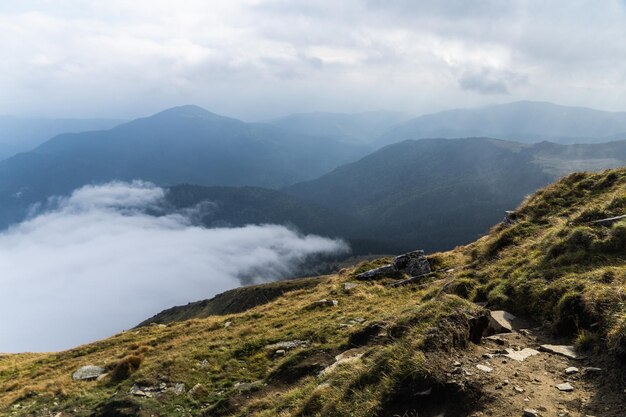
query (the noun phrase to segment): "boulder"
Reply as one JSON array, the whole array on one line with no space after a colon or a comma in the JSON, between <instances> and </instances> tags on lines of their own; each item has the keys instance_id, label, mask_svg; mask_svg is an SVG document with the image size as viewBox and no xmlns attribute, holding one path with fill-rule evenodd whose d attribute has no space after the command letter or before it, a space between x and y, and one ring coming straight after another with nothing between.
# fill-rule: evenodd
<instances>
[{"instance_id":1,"label":"boulder","mask_svg":"<svg viewBox=\"0 0 626 417\"><path fill-rule=\"evenodd\" d=\"M398 256L394 259L392 264L396 270L411 276L425 275L431 272L430 266L423 250L418 250Z\"/></svg>"},{"instance_id":2,"label":"boulder","mask_svg":"<svg viewBox=\"0 0 626 417\"><path fill-rule=\"evenodd\" d=\"M513 331L513 321L517 318L512 314L502 310L490 311L488 331L492 333L509 333Z\"/></svg>"},{"instance_id":3,"label":"boulder","mask_svg":"<svg viewBox=\"0 0 626 417\"><path fill-rule=\"evenodd\" d=\"M107 371L105 369L100 367L91 365L87 365L80 368L71 375L74 380L95 380L101 375Z\"/></svg>"},{"instance_id":4,"label":"boulder","mask_svg":"<svg viewBox=\"0 0 626 417\"><path fill-rule=\"evenodd\" d=\"M356 279L361 280L372 280L387 277L396 277L405 274L414 277L424 275L431 272L430 266L423 250L417 250L415 251L406 253L398 256L393 259L392 263L376 268L370 270L355 276Z\"/></svg>"}]
</instances>

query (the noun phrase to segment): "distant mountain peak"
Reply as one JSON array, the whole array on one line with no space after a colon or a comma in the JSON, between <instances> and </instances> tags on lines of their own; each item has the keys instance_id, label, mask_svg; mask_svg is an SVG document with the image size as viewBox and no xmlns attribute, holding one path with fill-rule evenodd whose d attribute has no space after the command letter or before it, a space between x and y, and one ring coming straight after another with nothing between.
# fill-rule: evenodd
<instances>
[{"instance_id":1,"label":"distant mountain peak","mask_svg":"<svg viewBox=\"0 0 626 417\"><path fill-rule=\"evenodd\" d=\"M218 115L207 110L199 106L195 105L181 105L183 106L178 106L167 109L155 114L153 117L164 117L162 116L172 117L170 116L185 118L199 118L203 119L214 118L227 118L227 117Z\"/></svg>"}]
</instances>

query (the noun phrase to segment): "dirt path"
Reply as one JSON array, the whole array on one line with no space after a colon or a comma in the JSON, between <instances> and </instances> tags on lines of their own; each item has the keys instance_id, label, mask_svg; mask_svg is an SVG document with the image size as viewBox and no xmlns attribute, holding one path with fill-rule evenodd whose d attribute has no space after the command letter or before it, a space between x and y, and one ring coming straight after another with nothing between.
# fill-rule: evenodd
<instances>
[{"instance_id":1,"label":"dirt path","mask_svg":"<svg viewBox=\"0 0 626 417\"><path fill-rule=\"evenodd\" d=\"M607 358L599 356L590 356L586 358L572 359L555 353L526 351L533 354L522 361L503 356L505 348L520 351L525 348L538 350L541 344L562 344L563 340L555 340L546 332L537 329L514 331L483 339L482 344L473 346L457 358L457 363L451 364L450 378L466 384L479 384L483 393L479 406L479 410L470 415L474 417L487 416L501 417L524 416L524 409L533 409L538 416L626 417L626 385L618 367ZM568 382L574 390L570 392L560 391L556 386Z\"/></svg>"}]
</instances>

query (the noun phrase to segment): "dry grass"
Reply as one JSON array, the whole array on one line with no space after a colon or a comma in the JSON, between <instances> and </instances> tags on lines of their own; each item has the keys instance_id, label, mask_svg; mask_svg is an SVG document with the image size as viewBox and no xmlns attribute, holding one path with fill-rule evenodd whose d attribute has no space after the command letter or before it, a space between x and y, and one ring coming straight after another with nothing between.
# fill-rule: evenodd
<instances>
[{"instance_id":1,"label":"dry grass","mask_svg":"<svg viewBox=\"0 0 626 417\"><path fill-rule=\"evenodd\" d=\"M237 414L267 416L332 415L370 416L405 386L419 387L425 378L436 378L436 371L425 366L424 355L429 349L462 348L468 337L468 318L480 315L480 308L465 299L488 302L490 307L502 307L551 323L554 330L578 339L580 344L626 356L626 244L624 223L608 227L589 225L589 220L626 213L626 170L615 170L597 174L574 174L530 197L517 211L515 224L507 228L499 225L473 244L429 257L435 271L429 286L390 288L380 283L363 283L346 293L342 283L353 280L354 274L385 261L374 261L319 280L320 285L297 290L240 314L189 320L163 326L153 325L121 333L112 338L55 354L0 355L0 410L10 410L14 416L36 415L46 409L52 412L71 409L76 416L92 415L93 410L113 397L125 398L132 384L184 383L188 389L201 382L207 391L200 401L184 395L149 399L132 399L146 410L161 415L182 416L228 405L228 400L240 396L234 384L261 380L270 384L259 393L240 403ZM313 354L331 357L349 347L347 343L375 322L386 335L364 346L364 357L323 376L309 375L285 385L270 378ZM129 365L124 379L107 378L96 382L72 382L71 373L84 364L107 366L121 361ZM275 356L264 347L268 344L296 339L309 341L307 346L288 351L285 356ZM318 309L305 309L312 302L323 298L338 300L338 306ZM128 357L142 357L141 366L132 366Z\"/></svg>"}]
</instances>

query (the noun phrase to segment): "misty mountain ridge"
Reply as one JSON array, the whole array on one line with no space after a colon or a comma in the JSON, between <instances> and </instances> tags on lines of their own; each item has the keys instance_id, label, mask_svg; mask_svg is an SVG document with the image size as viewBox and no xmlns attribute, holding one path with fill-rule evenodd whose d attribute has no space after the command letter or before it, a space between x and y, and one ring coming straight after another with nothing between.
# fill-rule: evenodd
<instances>
[{"instance_id":1,"label":"misty mountain ridge","mask_svg":"<svg viewBox=\"0 0 626 417\"><path fill-rule=\"evenodd\" d=\"M580 107L563 106L546 102L520 101L479 108L449 110L417 117L395 126L381 136L376 142L380 146L408 139L430 138L493 137L529 143L548 141L565 144L574 143L597 143L626 138L626 112L609 112Z\"/></svg>"},{"instance_id":2,"label":"misty mountain ridge","mask_svg":"<svg viewBox=\"0 0 626 417\"><path fill-rule=\"evenodd\" d=\"M125 120L112 119L60 119L26 118L6 116L0 116L0 161L18 153L28 151L57 135L65 133L73 133L109 129L120 124L125 122Z\"/></svg>"},{"instance_id":3,"label":"misty mountain ridge","mask_svg":"<svg viewBox=\"0 0 626 417\"><path fill-rule=\"evenodd\" d=\"M123 124L109 130L59 135L29 152L21 153L0 163L0 224L18 221L26 207L54 195L63 195L83 185L118 180L126 181L140 179L162 185L189 183L204 185L240 186L244 185L277 188L319 176L346 162L355 160L367 153L368 149L362 145L346 143L332 139L292 133L271 125L259 123L246 123L236 119L220 116L196 106L181 106Z\"/></svg>"},{"instance_id":4,"label":"misty mountain ridge","mask_svg":"<svg viewBox=\"0 0 626 417\"><path fill-rule=\"evenodd\" d=\"M269 123L290 131L337 138L353 142L371 144L380 136L396 125L410 119L411 115L407 113L391 111L371 111L351 114L343 113L318 112L293 114L268 121Z\"/></svg>"}]
</instances>

